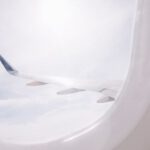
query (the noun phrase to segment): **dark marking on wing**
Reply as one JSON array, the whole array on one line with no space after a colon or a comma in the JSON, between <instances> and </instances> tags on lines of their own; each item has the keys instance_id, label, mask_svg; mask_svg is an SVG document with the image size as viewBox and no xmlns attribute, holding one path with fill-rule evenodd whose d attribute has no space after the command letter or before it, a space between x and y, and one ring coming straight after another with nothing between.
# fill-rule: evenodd
<instances>
[{"instance_id":1,"label":"dark marking on wing","mask_svg":"<svg viewBox=\"0 0 150 150\"><path fill-rule=\"evenodd\" d=\"M85 91L87 91L83 89L71 88L69 89L68 89L57 92L58 95L64 95L76 93Z\"/></svg>"},{"instance_id":2,"label":"dark marking on wing","mask_svg":"<svg viewBox=\"0 0 150 150\"><path fill-rule=\"evenodd\" d=\"M105 96L101 98L96 102L98 103L102 103L111 102L115 100L116 99L110 96Z\"/></svg>"},{"instance_id":3,"label":"dark marking on wing","mask_svg":"<svg viewBox=\"0 0 150 150\"><path fill-rule=\"evenodd\" d=\"M48 84L48 83L43 82L39 81L35 81L25 84L28 86L40 86Z\"/></svg>"}]
</instances>

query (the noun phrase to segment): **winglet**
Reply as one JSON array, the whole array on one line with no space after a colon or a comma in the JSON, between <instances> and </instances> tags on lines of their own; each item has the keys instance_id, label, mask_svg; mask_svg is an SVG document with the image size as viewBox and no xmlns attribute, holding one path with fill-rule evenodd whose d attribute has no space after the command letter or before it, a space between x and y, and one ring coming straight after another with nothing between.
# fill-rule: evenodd
<instances>
[{"instance_id":1,"label":"winglet","mask_svg":"<svg viewBox=\"0 0 150 150\"><path fill-rule=\"evenodd\" d=\"M13 68L0 54L0 61L4 67L6 71L10 74L15 75L19 72Z\"/></svg>"}]
</instances>

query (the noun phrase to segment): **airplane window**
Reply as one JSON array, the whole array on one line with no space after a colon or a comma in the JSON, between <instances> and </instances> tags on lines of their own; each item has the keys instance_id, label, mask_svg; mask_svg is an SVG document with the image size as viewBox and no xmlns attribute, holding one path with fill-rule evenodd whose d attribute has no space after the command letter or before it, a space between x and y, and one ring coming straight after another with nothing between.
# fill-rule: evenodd
<instances>
[{"instance_id":1,"label":"airplane window","mask_svg":"<svg viewBox=\"0 0 150 150\"><path fill-rule=\"evenodd\" d=\"M47 0L32 0L28 1L0 1L0 50L0 134L0 140L11 143L36 143L54 140L78 131L90 125L103 116L112 106L116 100L119 92L127 75L131 52L130 47L135 4L135 0L131 1L127 0L122 1L116 0L109 0L105 1L99 0L70 0L55 0L51 1Z\"/></svg>"}]
</instances>

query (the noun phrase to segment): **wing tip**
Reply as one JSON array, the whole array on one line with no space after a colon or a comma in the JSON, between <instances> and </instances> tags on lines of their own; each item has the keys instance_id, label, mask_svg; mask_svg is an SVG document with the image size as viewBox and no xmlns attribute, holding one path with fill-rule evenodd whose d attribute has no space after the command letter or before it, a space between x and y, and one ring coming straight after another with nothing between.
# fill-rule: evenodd
<instances>
[{"instance_id":1,"label":"wing tip","mask_svg":"<svg viewBox=\"0 0 150 150\"><path fill-rule=\"evenodd\" d=\"M13 68L5 59L0 53L0 60L5 69L9 74L13 75L17 75L18 73L18 71Z\"/></svg>"}]
</instances>

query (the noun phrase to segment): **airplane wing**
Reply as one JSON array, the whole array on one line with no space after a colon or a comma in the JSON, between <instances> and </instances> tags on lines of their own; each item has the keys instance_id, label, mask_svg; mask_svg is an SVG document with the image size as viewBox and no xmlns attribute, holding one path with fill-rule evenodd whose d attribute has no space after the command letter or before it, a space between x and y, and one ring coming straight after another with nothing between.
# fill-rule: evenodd
<instances>
[{"instance_id":1,"label":"airplane wing","mask_svg":"<svg viewBox=\"0 0 150 150\"><path fill-rule=\"evenodd\" d=\"M38 80L31 76L21 74L8 63L4 58L4 56L3 58L0 54L0 60L6 71L11 75L23 78L28 79L33 81L26 84L29 86L37 86L47 84L49 83Z\"/></svg>"},{"instance_id":2,"label":"airplane wing","mask_svg":"<svg viewBox=\"0 0 150 150\"><path fill-rule=\"evenodd\" d=\"M57 94L60 95L64 95L76 93L80 92L89 91L93 91L102 93L105 96L99 100L98 99L98 103L100 103L112 101L114 100L118 92L118 87L119 87L120 90L120 82L116 84L115 82L115 85L119 86L116 88L117 87L109 83L108 84L104 84L98 88L96 89L89 88L85 86L84 88L77 87L73 87L73 84L67 88L69 84L70 82L70 80L68 80L60 78L52 78L47 81L29 75L25 75L20 73L15 69L0 55L0 60L5 69L9 74L14 76L23 78L28 79L31 81L25 85L30 86L41 86L47 84L56 84L63 85L67 89L60 91L58 91Z\"/></svg>"}]
</instances>

